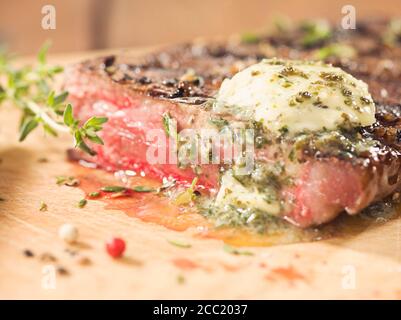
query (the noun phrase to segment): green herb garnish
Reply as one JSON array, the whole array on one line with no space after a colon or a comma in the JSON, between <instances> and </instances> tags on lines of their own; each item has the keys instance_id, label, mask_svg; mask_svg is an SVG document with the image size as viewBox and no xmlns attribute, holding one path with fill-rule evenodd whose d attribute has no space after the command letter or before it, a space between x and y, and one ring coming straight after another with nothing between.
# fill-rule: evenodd
<instances>
[{"instance_id":1,"label":"green herb garnish","mask_svg":"<svg viewBox=\"0 0 401 320\"><path fill-rule=\"evenodd\" d=\"M155 191L155 189L147 186L136 186L132 188L133 191L138 192L151 192Z\"/></svg>"},{"instance_id":2,"label":"green herb garnish","mask_svg":"<svg viewBox=\"0 0 401 320\"><path fill-rule=\"evenodd\" d=\"M225 246L224 244L223 250L228 253L235 255L242 255L251 256L255 254L251 253L253 252L240 250L238 249L233 247L226 244Z\"/></svg>"},{"instance_id":3,"label":"green herb garnish","mask_svg":"<svg viewBox=\"0 0 401 320\"><path fill-rule=\"evenodd\" d=\"M282 136L286 135L286 133L287 135L289 131L288 126L284 125L285 126L280 127L278 131L279 131Z\"/></svg>"},{"instance_id":4,"label":"green herb garnish","mask_svg":"<svg viewBox=\"0 0 401 320\"><path fill-rule=\"evenodd\" d=\"M198 181L198 177L195 177L192 182L190 187L183 192L178 195L175 200L175 204L180 205L188 204L193 201L196 197L196 194L193 192L195 191L194 188L196 184Z\"/></svg>"},{"instance_id":5,"label":"green herb garnish","mask_svg":"<svg viewBox=\"0 0 401 320\"><path fill-rule=\"evenodd\" d=\"M177 247L182 248L191 248L192 246L191 244L185 243L179 241L173 240L167 240L169 243Z\"/></svg>"},{"instance_id":6,"label":"green herb garnish","mask_svg":"<svg viewBox=\"0 0 401 320\"><path fill-rule=\"evenodd\" d=\"M101 191L113 193L123 192L131 190L131 191L138 192L151 192L155 191L155 189L147 186L136 186L132 188L129 188L121 186L106 186L101 188Z\"/></svg>"},{"instance_id":7,"label":"green herb garnish","mask_svg":"<svg viewBox=\"0 0 401 320\"><path fill-rule=\"evenodd\" d=\"M222 118L211 118L210 117L209 122L212 124L219 128L219 129L223 127L228 125L229 124L227 120Z\"/></svg>"},{"instance_id":8,"label":"green herb garnish","mask_svg":"<svg viewBox=\"0 0 401 320\"><path fill-rule=\"evenodd\" d=\"M250 44L254 43L258 43L260 40L260 36L254 33L246 32L241 35L241 42Z\"/></svg>"},{"instance_id":9,"label":"green herb garnish","mask_svg":"<svg viewBox=\"0 0 401 320\"><path fill-rule=\"evenodd\" d=\"M304 34L301 40L302 44L306 47L310 47L318 44L330 38L332 34L330 26L325 20L320 20L316 21L307 21L303 22L301 26L301 30L303 30Z\"/></svg>"},{"instance_id":10,"label":"green herb garnish","mask_svg":"<svg viewBox=\"0 0 401 320\"><path fill-rule=\"evenodd\" d=\"M320 60L326 59L330 57L347 58L351 58L355 57L356 53L356 50L352 47L348 45L344 44L336 43L334 43L327 46L323 47L319 49L315 52L314 57L316 59L322 59Z\"/></svg>"},{"instance_id":11,"label":"green herb garnish","mask_svg":"<svg viewBox=\"0 0 401 320\"><path fill-rule=\"evenodd\" d=\"M25 140L30 133L34 131L37 127L42 126L45 132L56 137L58 132L64 132L71 133L74 138L75 146L92 155L96 154L87 144L87 140L100 144L104 143L96 133L102 129L102 125L107 121L107 118L101 117L93 117L88 120L81 126L78 120L74 118L73 114L72 105L64 103L68 96L68 92L63 92L57 93L51 89L54 83L54 76L64 70L59 66L48 66L46 59L49 44L45 44L38 53L36 66L15 67L12 63L12 58L6 53L0 53L0 94L0 104L5 101L10 102L21 109L22 113L20 124L20 130L19 141Z\"/></svg>"},{"instance_id":12,"label":"green herb garnish","mask_svg":"<svg viewBox=\"0 0 401 320\"><path fill-rule=\"evenodd\" d=\"M80 208L84 208L86 206L87 202L87 200L85 199L81 199L78 203L78 207Z\"/></svg>"},{"instance_id":13,"label":"green herb garnish","mask_svg":"<svg viewBox=\"0 0 401 320\"><path fill-rule=\"evenodd\" d=\"M106 186L101 188L101 191L113 193L118 192L122 192L127 190L127 188L122 186Z\"/></svg>"},{"instance_id":14,"label":"green herb garnish","mask_svg":"<svg viewBox=\"0 0 401 320\"><path fill-rule=\"evenodd\" d=\"M92 117L85 122L82 126L79 126L79 121L74 118L73 115L72 107L69 103L64 111L63 118L64 124L69 127L74 137L75 141L75 145L82 150L91 155L97 154L89 147L85 141L86 139L95 143L103 145L103 141L96 133L101 130L103 124L109 120L105 117Z\"/></svg>"},{"instance_id":15,"label":"green herb garnish","mask_svg":"<svg viewBox=\"0 0 401 320\"><path fill-rule=\"evenodd\" d=\"M99 197L100 196L100 192L96 191L97 192L92 192L88 194L89 197L94 198Z\"/></svg>"},{"instance_id":16,"label":"green herb garnish","mask_svg":"<svg viewBox=\"0 0 401 320\"><path fill-rule=\"evenodd\" d=\"M64 185L72 187L78 186L80 182L79 180L72 176L57 176L56 179L56 184L59 185Z\"/></svg>"},{"instance_id":17,"label":"green herb garnish","mask_svg":"<svg viewBox=\"0 0 401 320\"><path fill-rule=\"evenodd\" d=\"M173 138L177 141L178 141L177 124L175 120L171 117L169 113L165 113L162 118L163 122L164 129L167 135Z\"/></svg>"}]
</instances>

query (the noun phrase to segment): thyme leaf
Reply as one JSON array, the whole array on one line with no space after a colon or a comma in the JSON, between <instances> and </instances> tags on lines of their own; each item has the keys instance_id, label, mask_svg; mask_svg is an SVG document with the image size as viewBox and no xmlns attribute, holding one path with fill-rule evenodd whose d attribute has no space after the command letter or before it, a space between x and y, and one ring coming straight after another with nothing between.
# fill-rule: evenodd
<instances>
[{"instance_id":1,"label":"thyme leaf","mask_svg":"<svg viewBox=\"0 0 401 320\"><path fill-rule=\"evenodd\" d=\"M74 187L79 185L80 181L74 177L72 176L57 176L56 179L56 184L59 185L65 185L70 187Z\"/></svg>"},{"instance_id":2,"label":"thyme leaf","mask_svg":"<svg viewBox=\"0 0 401 320\"><path fill-rule=\"evenodd\" d=\"M101 188L101 191L105 192L116 193L128 191L130 190L136 192L151 192L155 191L155 189L147 186L135 186L131 188L129 188L122 186L106 186Z\"/></svg>"},{"instance_id":3,"label":"thyme leaf","mask_svg":"<svg viewBox=\"0 0 401 320\"><path fill-rule=\"evenodd\" d=\"M173 138L177 141L178 141L177 124L175 120L171 117L169 113L164 113L162 118L163 124L164 129L167 135Z\"/></svg>"},{"instance_id":4,"label":"thyme leaf","mask_svg":"<svg viewBox=\"0 0 401 320\"><path fill-rule=\"evenodd\" d=\"M241 42L244 43L251 44L258 43L261 39L262 38L258 35L254 33L248 32L241 34Z\"/></svg>"},{"instance_id":5,"label":"thyme leaf","mask_svg":"<svg viewBox=\"0 0 401 320\"><path fill-rule=\"evenodd\" d=\"M132 188L133 191L138 192L151 192L155 191L155 189L147 186L136 186Z\"/></svg>"},{"instance_id":6,"label":"thyme leaf","mask_svg":"<svg viewBox=\"0 0 401 320\"><path fill-rule=\"evenodd\" d=\"M31 119L26 119L20 129L20 133L19 140L21 142L25 140L25 139L39 124L38 120L34 118L29 118Z\"/></svg>"},{"instance_id":7,"label":"thyme leaf","mask_svg":"<svg viewBox=\"0 0 401 320\"><path fill-rule=\"evenodd\" d=\"M65 104L69 93L65 91L58 93L52 90L54 83L54 77L64 69L60 66L52 66L47 64L47 53L51 43L45 43L39 51L37 58L37 62L35 66L29 66L17 67L13 64L12 57L5 52L0 52L0 103L7 101L20 108L22 112L20 124L19 137L19 141L23 141L37 128L41 126L45 132L53 136L57 136L57 132L63 132L70 133L74 138L76 147L91 155L96 155L95 151L88 145L88 141L98 144L103 144L102 139L98 136L98 132L102 129L102 125L108 120L104 117L92 117L82 125L74 116L71 104Z\"/></svg>"},{"instance_id":8,"label":"thyme leaf","mask_svg":"<svg viewBox=\"0 0 401 320\"><path fill-rule=\"evenodd\" d=\"M355 57L356 53L355 49L347 44L333 43L319 49L315 52L314 57L316 59L322 60L326 59L330 57L348 58L352 58Z\"/></svg>"},{"instance_id":9,"label":"thyme leaf","mask_svg":"<svg viewBox=\"0 0 401 320\"><path fill-rule=\"evenodd\" d=\"M224 244L223 250L228 253L235 255L242 255L251 256L255 254L251 253L253 252L240 250L238 249L233 247L226 244L225 246Z\"/></svg>"},{"instance_id":10,"label":"thyme leaf","mask_svg":"<svg viewBox=\"0 0 401 320\"><path fill-rule=\"evenodd\" d=\"M114 193L115 192L122 192L127 190L127 188L122 186L106 186L101 188L101 191L106 192Z\"/></svg>"},{"instance_id":11,"label":"thyme leaf","mask_svg":"<svg viewBox=\"0 0 401 320\"><path fill-rule=\"evenodd\" d=\"M301 25L301 29L303 32L303 36L301 40L304 47L311 47L319 44L330 38L332 36L332 32L329 24L324 20L317 20L315 21L304 21Z\"/></svg>"},{"instance_id":12,"label":"thyme leaf","mask_svg":"<svg viewBox=\"0 0 401 320\"><path fill-rule=\"evenodd\" d=\"M99 197L100 196L100 192L94 191L96 192L92 192L88 194L89 197L94 198Z\"/></svg>"},{"instance_id":13,"label":"thyme leaf","mask_svg":"<svg viewBox=\"0 0 401 320\"><path fill-rule=\"evenodd\" d=\"M173 240L167 240L170 244L180 248L191 248L192 246L191 244L185 243L179 241Z\"/></svg>"},{"instance_id":14,"label":"thyme leaf","mask_svg":"<svg viewBox=\"0 0 401 320\"><path fill-rule=\"evenodd\" d=\"M85 199L81 199L78 203L78 207L80 208L84 208L86 206L87 202L87 200Z\"/></svg>"}]
</instances>

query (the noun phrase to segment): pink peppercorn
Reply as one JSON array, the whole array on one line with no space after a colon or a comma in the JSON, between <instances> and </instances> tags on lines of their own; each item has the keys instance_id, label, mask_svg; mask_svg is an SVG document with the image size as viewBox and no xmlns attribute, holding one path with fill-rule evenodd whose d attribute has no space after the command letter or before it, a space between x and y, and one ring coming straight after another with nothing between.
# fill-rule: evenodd
<instances>
[{"instance_id":1,"label":"pink peppercorn","mask_svg":"<svg viewBox=\"0 0 401 320\"><path fill-rule=\"evenodd\" d=\"M111 238L106 244L106 249L109 255L114 258L118 258L122 256L125 250L126 245L124 240L123 240L119 238Z\"/></svg>"}]
</instances>

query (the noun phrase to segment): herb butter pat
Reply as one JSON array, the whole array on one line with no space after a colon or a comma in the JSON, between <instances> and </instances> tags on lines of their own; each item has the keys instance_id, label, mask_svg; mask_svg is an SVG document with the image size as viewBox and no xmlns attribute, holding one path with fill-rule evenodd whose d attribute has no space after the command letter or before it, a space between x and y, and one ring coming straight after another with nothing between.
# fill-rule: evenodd
<instances>
[{"instance_id":1,"label":"herb butter pat","mask_svg":"<svg viewBox=\"0 0 401 320\"><path fill-rule=\"evenodd\" d=\"M265 193L260 193L256 188L248 187L244 186L237 180L232 176L231 172L227 171L222 177L221 182L221 187L216 198L215 205L219 206L223 206L230 203L238 207L253 208L251 209L261 210L270 214L275 215L279 214L280 210L280 204L276 201L266 201L267 196L269 193L266 188Z\"/></svg>"},{"instance_id":2,"label":"herb butter pat","mask_svg":"<svg viewBox=\"0 0 401 320\"><path fill-rule=\"evenodd\" d=\"M375 121L375 106L369 93L367 84L336 67L318 62L314 62L268 59L251 66L234 75L231 79L224 80L218 93L214 109L218 112L229 112L235 114L238 118L251 119L262 123L268 130L278 133L286 132L295 134L306 131L335 130L342 127L351 127L372 125Z\"/></svg>"}]
</instances>

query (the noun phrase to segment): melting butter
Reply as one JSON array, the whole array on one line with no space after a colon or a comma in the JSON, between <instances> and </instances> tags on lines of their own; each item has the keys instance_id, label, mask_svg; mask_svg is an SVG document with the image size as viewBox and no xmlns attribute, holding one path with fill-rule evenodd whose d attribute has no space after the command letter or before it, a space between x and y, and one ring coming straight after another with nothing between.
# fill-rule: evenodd
<instances>
[{"instance_id":1,"label":"melting butter","mask_svg":"<svg viewBox=\"0 0 401 320\"><path fill-rule=\"evenodd\" d=\"M235 179L230 171L226 171L221 178L221 186L215 201L215 205L222 206L229 204L233 205L237 207L250 208L263 211L268 213L271 215L278 215L280 212L280 205L278 201L267 201L268 190L266 188L265 193L261 193L253 186L245 186Z\"/></svg>"},{"instance_id":2,"label":"melting butter","mask_svg":"<svg viewBox=\"0 0 401 320\"><path fill-rule=\"evenodd\" d=\"M224 80L219 90L214 108L215 112L228 112L234 114L240 119L260 121L268 130L278 133L286 132L293 133L308 131L335 130L341 127L369 126L375 122L375 106L369 93L367 84L355 78L341 69L327 64L316 62L268 59L251 66L237 73L230 79Z\"/></svg>"}]
</instances>

